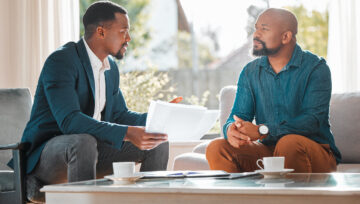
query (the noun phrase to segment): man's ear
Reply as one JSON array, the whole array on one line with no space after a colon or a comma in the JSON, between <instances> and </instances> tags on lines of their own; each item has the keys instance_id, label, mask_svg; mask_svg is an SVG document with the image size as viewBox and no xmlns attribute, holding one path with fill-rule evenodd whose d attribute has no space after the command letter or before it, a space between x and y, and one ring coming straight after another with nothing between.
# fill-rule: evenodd
<instances>
[{"instance_id":1,"label":"man's ear","mask_svg":"<svg viewBox=\"0 0 360 204\"><path fill-rule=\"evenodd\" d=\"M103 39L105 35L104 32L105 32L103 26L98 26L96 29L96 34L99 38Z\"/></svg>"},{"instance_id":2,"label":"man's ear","mask_svg":"<svg viewBox=\"0 0 360 204\"><path fill-rule=\"evenodd\" d=\"M287 44L291 42L293 35L294 34L290 31L287 31L283 33L282 38L282 42L283 44Z\"/></svg>"}]
</instances>

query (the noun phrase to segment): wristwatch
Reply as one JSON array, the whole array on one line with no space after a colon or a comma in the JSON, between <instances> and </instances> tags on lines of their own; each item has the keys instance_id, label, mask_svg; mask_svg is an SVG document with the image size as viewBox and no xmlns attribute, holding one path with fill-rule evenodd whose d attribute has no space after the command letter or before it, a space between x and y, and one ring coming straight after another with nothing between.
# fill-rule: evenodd
<instances>
[{"instance_id":1,"label":"wristwatch","mask_svg":"<svg viewBox=\"0 0 360 204\"><path fill-rule=\"evenodd\" d=\"M259 130L260 137L259 139L261 140L265 138L269 133L269 129L266 125L262 124L260 124L259 127L258 132Z\"/></svg>"}]
</instances>

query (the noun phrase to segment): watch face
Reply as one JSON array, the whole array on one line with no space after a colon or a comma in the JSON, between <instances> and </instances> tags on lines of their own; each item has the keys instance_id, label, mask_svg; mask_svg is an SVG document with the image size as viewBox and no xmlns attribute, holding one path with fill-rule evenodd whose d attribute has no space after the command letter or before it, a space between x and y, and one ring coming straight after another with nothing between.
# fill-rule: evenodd
<instances>
[{"instance_id":1,"label":"watch face","mask_svg":"<svg viewBox=\"0 0 360 204\"><path fill-rule=\"evenodd\" d=\"M260 134L264 134L262 135L268 134L268 130L269 131L267 126L263 125L262 124L259 128L259 130Z\"/></svg>"}]
</instances>

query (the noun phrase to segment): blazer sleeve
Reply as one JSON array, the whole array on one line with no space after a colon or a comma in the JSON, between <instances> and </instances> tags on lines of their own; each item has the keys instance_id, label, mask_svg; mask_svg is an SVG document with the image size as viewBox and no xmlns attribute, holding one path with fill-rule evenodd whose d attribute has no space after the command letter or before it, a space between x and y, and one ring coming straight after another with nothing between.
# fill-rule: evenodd
<instances>
[{"instance_id":1,"label":"blazer sleeve","mask_svg":"<svg viewBox=\"0 0 360 204\"><path fill-rule=\"evenodd\" d=\"M115 147L120 149L122 145L124 137L127 131L127 126L118 124L101 121L98 121L81 112L76 89L76 81L79 74L75 62L70 60L72 56L64 56L64 54L58 55L54 54L45 62L42 79L42 83L44 84L44 88L45 96L49 104L50 109L59 127L63 134L89 134L101 140L107 141L113 144Z\"/></svg>"},{"instance_id":2,"label":"blazer sleeve","mask_svg":"<svg viewBox=\"0 0 360 204\"><path fill-rule=\"evenodd\" d=\"M113 115L115 122L118 124L130 125L135 126L145 126L147 115L147 113L140 113L128 110L125 100L121 91L119 87L114 95L115 105Z\"/></svg>"}]
</instances>

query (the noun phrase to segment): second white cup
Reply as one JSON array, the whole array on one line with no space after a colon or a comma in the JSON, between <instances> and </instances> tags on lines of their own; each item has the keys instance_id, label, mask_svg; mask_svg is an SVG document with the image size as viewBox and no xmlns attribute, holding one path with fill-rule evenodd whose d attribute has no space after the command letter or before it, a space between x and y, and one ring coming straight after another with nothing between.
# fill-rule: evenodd
<instances>
[{"instance_id":1,"label":"second white cup","mask_svg":"<svg viewBox=\"0 0 360 204\"><path fill-rule=\"evenodd\" d=\"M135 162L113 162L113 171L114 177L118 178L122 178L131 177L134 175L135 171Z\"/></svg>"},{"instance_id":2,"label":"second white cup","mask_svg":"<svg viewBox=\"0 0 360 204\"><path fill-rule=\"evenodd\" d=\"M265 157L262 159L258 159L256 163L258 167L266 171L280 171L284 169L284 165L285 159L284 157ZM262 162L264 167L263 168L260 164L260 162Z\"/></svg>"}]
</instances>

